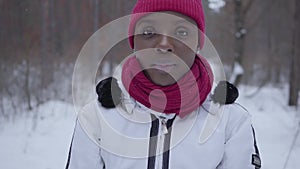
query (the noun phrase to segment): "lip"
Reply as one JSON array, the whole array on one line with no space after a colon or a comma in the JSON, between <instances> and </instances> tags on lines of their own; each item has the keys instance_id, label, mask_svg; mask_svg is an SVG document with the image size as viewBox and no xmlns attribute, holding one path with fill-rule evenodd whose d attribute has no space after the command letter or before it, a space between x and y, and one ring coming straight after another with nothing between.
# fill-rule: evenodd
<instances>
[{"instance_id":1,"label":"lip","mask_svg":"<svg viewBox=\"0 0 300 169\"><path fill-rule=\"evenodd\" d=\"M154 63L156 64L152 64L151 67L151 68L163 71L167 73L170 73L176 66L176 64L172 63Z\"/></svg>"}]
</instances>

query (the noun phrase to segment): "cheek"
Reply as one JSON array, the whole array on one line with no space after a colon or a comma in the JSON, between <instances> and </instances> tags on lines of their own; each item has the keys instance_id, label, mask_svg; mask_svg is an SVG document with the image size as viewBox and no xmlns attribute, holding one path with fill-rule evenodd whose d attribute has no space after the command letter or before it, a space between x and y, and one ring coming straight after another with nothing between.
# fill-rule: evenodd
<instances>
[{"instance_id":1,"label":"cheek","mask_svg":"<svg viewBox=\"0 0 300 169\"><path fill-rule=\"evenodd\" d=\"M185 55L185 57L181 58L188 67L191 68L194 62L195 58L195 53L190 53L192 54Z\"/></svg>"},{"instance_id":2,"label":"cheek","mask_svg":"<svg viewBox=\"0 0 300 169\"><path fill-rule=\"evenodd\" d=\"M189 50L195 53L196 52L199 45L198 40L198 38L192 38L190 39L186 41L185 40L185 44L186 48L189 48Z\"/></svg>"},{"instance_id":3,"label":"cheek","mask_svg":"<svg viewBox=\"0 0 300 169\"><path fill-rule=\"evenodd\" d=\"M155 48L155 43L156 43L154 38L152 39L146 39L142 37L140 36L142 35L138 35L134 36L134 48L135 52L134 53L136 57L140 63L143 69L145 69L148 67L155 56L155 53L153 48Z\"/></svg>"},{"instance_id":4,"label":"cheek","mask_svg":"<svg viewBox=\"0 0 300 169\"><path fill-rule=\"evenodd\" d=\"M193 65L197 49L198 44L194 43L191 43L188 47L188 45L186 42L185 44L181 43L180 50L177 51L176 55L184 62L185 62L186 65L190 67Z\"/></svg>"},{"instance_id":5,"label":"cheek","mask_svg":"<svg viewBox=\"0 0 300 169\"><path fill-rule=\"evenodd\" d=\"M189 49L195 52L197 51L199 44L199 37L198 30L196 31L197 30L193 31L189 34L189 35L188 39L187 39L183 41L187 47L191 48Z\"/></svg>"},{"instance_id":6,"label":"cheek","mask_svg":"<svg viewBox=\"0 0 300 169\"><path fill-rule=\"evenodd\" d=\"M134 48L136 51L144 49L153 48L154 48L155 44L156 43L155 38L146 39L141 36L143 35L135 35L134 38Z\"/></svg>"}]
</instances>

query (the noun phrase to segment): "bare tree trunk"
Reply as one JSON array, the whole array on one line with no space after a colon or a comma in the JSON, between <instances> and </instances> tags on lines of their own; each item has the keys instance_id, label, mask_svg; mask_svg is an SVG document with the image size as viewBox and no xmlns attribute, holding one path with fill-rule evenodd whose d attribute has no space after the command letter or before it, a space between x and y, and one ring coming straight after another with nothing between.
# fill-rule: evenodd
<instances>
[{"instance_id":1,"label":"bare tree trunk","mask_svg":"<svg viewBox=\"0 0 300 169\"><path fill-rule=\"evenodd\" d=\"M299 76L300 68L299 69L300 61L300 54L299 50L300 40L300 30L299 32L300 24L300 19L299 15L300 11L300 2L296 0L295 1L295 9L294 22L294 26L293 30L294 34L292 50L291 68L290 73L290 82L289 99L289 103L287 103L291 106L297 106L298 100L298 95L300 88L300 74Z\"/></svg>"},{"instance_id":2,"label":"bare tree trunk","mask_svg":"<svg viewBox=\"0 0 300 169\"><path fill-rule=\"evenodd\" d=\"M4 84L3 80L0 80L0 95L1 95L0 99L1 105L0 104L1 112L1 116L3 117L5 112L4 111L4 106L3 99L4 93L4 89L3 89L5 84ZM4 79L5 75L4 77L4 67L3 69L4 65L2 61L0 64L0 79ZM1 37L1 32L0 35ZM0 23L1 25L1 21Z\"/></svg>"},{"instance_id":3,"label":"bare tree trunk","mask_svg":"<svg viewBox=\"0 0 300 169\"><path fill-rule=\"evenodd\" d=\"M23 40L27 42L26 46L25 47L25 66L24 77L25 79L23 87L24 95L26 98L27 99L23 101L26 102L28 111L29 110L32 110L33 108L31 104L32 97L31 99L32 94L30 88L30 66L31 49L33 45L33 41L32 37L25 35L23 38Z\"/></svg>"},{"instance_id":4,"label":"bare tree trunk","mask_svg":"<svg viewBox=\"0 0 300 169\"><path fill-rule=\"evenodd\" d=\"M245 42L245 38L247 31L246 27L245 26L245 18L248 11L253 1L254 0L249 0L247 4L246 5L242 3L242 0L234 0L235 6L235 51L235 62L234 66L236 65L240 65L243 70L243 61ZM238 73L233 81L234 85L238 86L241 81L243 74L244 73Z\"/></svg>"},{"instance_id":5,"label":"bare tree trunk","mask_svg":"<svg viewBox=\"0 0 300 169\"><path fill-rule=\"evenodd\" d=\"M42 6L43 12L42 10L43 15L42 20L42 31L41 40L42 44L41 63L41 90L46 88L53 78L53 57L55 57L51 54L53 54L52 48L53 49L53 43L51 36L52 32L52 28L53 28L51 24L53 24L52 20L53 20L51 13L53 9L52 0L42 0Z\"/></svg>"},{"instance_id":6,"label":"bare tree trunk","mask_svg":"<svg viewBox=\"0 0 300 169\"><path fill-rule=\"evenodd\" d=\"M25 56L27 57L26 59L26 63L25 78L25 83L24 88L27 104L28 110L32 110L31 99L31 95L30 86L29 82L30 83L29 79L30 77L30 62L28 57L30 56Z\"/></svg>"}]
</instances>

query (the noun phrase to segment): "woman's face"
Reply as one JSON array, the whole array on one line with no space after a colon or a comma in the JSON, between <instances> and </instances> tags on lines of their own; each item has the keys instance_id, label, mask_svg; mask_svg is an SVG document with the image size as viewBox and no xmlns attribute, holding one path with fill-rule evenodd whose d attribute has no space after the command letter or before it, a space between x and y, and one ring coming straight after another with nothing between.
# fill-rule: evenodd
<instances>
[{"instance_id":1,"label":"woman's face","mask_svg":"<svg viewBox=\"0 0 300 169\"><path fill-rule=\"evenodd\" d=\"M196 50L198 46L198 30L195 21L184 15L174 12L166 12L162 13L152 13L143 17L136 23L134 40L135 54L143 69L146 76L156 84L163 86L171 85L177 81L189 71L194 62Z\"/></svg>"}]
</instances>

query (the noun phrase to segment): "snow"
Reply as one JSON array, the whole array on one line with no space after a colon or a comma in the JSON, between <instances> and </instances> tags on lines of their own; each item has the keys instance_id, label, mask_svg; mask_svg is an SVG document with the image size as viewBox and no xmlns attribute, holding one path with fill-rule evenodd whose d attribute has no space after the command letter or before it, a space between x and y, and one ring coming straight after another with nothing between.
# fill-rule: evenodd
<instances>
[{"instance_id":1,"label":"snow","mask_svg":"<svg viewBox=\"0 0 300 169\"><path fill-rule=\"evenodd\" d=\"M299 120L300 111L294 107L290 107L286 106L288 98L287 92L288 93L287 87L281 88L283 89L270 87L264 88L254 95L252 93L248 95L249 91L251 92L256 91L256 89L252 87L244 87L246 86L240 88L240 93L244 94L237 100L247 108L252 115L253 119L253 123L256 130L257 139L260 149L264 169L284 169L285 162L287 165L286 169L293 169L300 168L295 166L300 166L300 161L295 157L299 157L300 153L299 149L300 139L299 135L296 140L296 144L293 149L289 161L287 158L294 139L297 131L299 127Z\"/></svg>"},{"instance_id":2,"label":"snow","mask_svg":"<svg viewBox=\"0 0 300 169\"><path fill-rule=\"evenodd\" d=\"M69 104L58 101L50 101L40 106L38 109L31 112L26 112L29 116L18 119L13 122L6 122L5 125L1 124L0 133L0 169L18 169L22 168L27 169L55 169L64 168L66 160L75 120L75 114L73 111L73 107ZM32 120L35 114L39 114L36 117L36 121Z\"/></svg>"},{"instance_id":3,"label":"snow","mask_svg":"<svg viewBox=\"0 0 300 169\"><path fill-rule=\"evenodd\" d=\"M219 13L221 8L225 6L226 2L223 0L208 0L209 4L210 5L208 5L210 9L211 9L215 12Z\"/></svg>"},{"instance_id":4,"label":"snow","mask_svg":"<svg viewBox=\"0 0 300 169\"><path fill-rule=\"evenodd\" d=\"M11 121L1 122L0 127L0 169L55 169L64 168L66 163L69 147L76 118L73 107L70 103L66 103L59 101L50 101L45 103L36 109L30 112L25 112L26 116L19 118L12 122ZM300 112L294 107L287 107L288 93L287 87L281 88L265 87L257 91L255 87L243 86L239 88L241 95L237 102L247 108L252 115L258 144L262 160L263 169L284 169L285 164L287 169L295 169L300 168L300 161L298 160L300 153L300 135L296 140L289 157L289 152L294 140L299 124L299 120Z\"/></svg>"}]
</instances>

